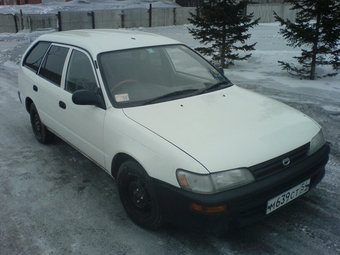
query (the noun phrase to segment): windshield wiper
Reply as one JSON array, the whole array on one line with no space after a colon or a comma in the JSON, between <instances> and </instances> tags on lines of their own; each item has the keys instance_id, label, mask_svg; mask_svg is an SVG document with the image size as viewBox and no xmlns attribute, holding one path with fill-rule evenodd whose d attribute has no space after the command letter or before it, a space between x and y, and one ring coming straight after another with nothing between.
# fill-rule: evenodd
<instances>
[{"instance_id":1,"label":"windshield wiper","mask_svg":"<svg viewBox=\"0 0 340 255\"><path fill-rule=\"evenodd\" d=\"M163 99L177 98L183 95L185 95L193 92L197 92L197 89L188 89L184 90L180 90L172 92L171 93L165 94L161 96L150 99L144 102L143 105L146 105L154 103L160 101L165 100Z\"/></svg>"},{"instance_id":2,"label":"windshield wiper","mask_svg":"<svg viewBox=\"0 0 340 255\"><path fill-rule=\"evenodd\" d=\"M232 83L230 81L224 80L226 81L221 81L214 84L205 88L198 93L201 94L205 93L209 91L215 90L228 86L226 85L230 86Z\"/></svg>"}]
</instances>

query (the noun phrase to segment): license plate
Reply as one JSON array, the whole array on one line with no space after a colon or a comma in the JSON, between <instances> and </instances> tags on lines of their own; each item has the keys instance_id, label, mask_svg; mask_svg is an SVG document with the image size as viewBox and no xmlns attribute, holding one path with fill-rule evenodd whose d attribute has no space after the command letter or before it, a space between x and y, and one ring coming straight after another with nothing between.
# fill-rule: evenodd
<instances>
[{"instance_id":1,"label":"license plate","mask_svg":"<svg viewBox=\"0 0 340 255\"><path fill-rule=\"evenodd\" d=\"M269 200L268 199L267 205L266 214L268 214L272 212L286 204L300 196L305 193L309 190L310 183L310 179L309 179L292 188Z\"/></svg>"}]
</instances>

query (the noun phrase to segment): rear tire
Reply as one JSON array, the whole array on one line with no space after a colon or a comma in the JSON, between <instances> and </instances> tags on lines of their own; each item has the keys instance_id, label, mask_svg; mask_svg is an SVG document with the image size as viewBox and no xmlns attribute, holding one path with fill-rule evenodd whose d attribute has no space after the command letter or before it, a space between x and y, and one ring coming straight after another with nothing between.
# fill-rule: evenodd
<instances>
[{"instance_id":1,"label":"rear tire","mask_svg":"<svg viewBox=\"0 0 340 255\"><path fill-rule=\"evenodd\" d=\"M33 102L30 107L30 117L32 129L34 134L36 138L40 143L45 144L52 142L54 138L54 134L49 131L46 127L41 121L39 115L35 106Z\"/></svg>"},{"instance_id":2,"label":"rear tire","mask_svg":"<svg viewBox=\"0 0 340 255\"><path fill-rule=\"evenodd\" d=\"M117 179L119 193L121 201L129 217L138 225L144 228L153 230L159 228L162 224L162 218L160 209L156 199L152 183L150 178L141 165L134 161L128 161L123 163L119 169Z\"/></svg>"}]
</instances>

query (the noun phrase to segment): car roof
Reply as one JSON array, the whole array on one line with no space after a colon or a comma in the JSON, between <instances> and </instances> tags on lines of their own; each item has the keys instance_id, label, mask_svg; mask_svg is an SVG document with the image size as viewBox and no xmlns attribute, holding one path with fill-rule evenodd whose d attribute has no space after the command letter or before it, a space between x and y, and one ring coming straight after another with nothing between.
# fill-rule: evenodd
<instances>
[{"instance_id":1,"label":"car roof","mask_svg":"<svg viewBox=\"0 0 340 255\"><path fill-rule=\"evenodd\" d=\"M179 44L179 42L175 40L162 36L145 32L128 30L118 29L83 29L81 30L72 30L59 32L55 32L43 35L38 38L38 41L48 41L76 46L85 49L95 57L98 53L110 51L153 46L160 45Z\"/></svg>"}]
</instances>

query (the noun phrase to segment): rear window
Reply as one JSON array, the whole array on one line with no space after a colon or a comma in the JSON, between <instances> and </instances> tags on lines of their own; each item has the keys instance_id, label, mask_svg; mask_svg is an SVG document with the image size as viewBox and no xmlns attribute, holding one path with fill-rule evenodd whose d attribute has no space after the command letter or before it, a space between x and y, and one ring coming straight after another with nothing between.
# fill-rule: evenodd
<instances>
[{"instance_id":1,"label":"rear window","mask_svg":"<svg viewBox=\"0 0 340 255\"><path fill-rule=\"evenodd\" d=\"M25 66L31 69L37 73L39 69L39 67L42 61L45 54L51 43L47 42L39 42L39 43L34 46L34 47L28 54L24 61L24 66Z\"/></svg>"}]
</instances>

